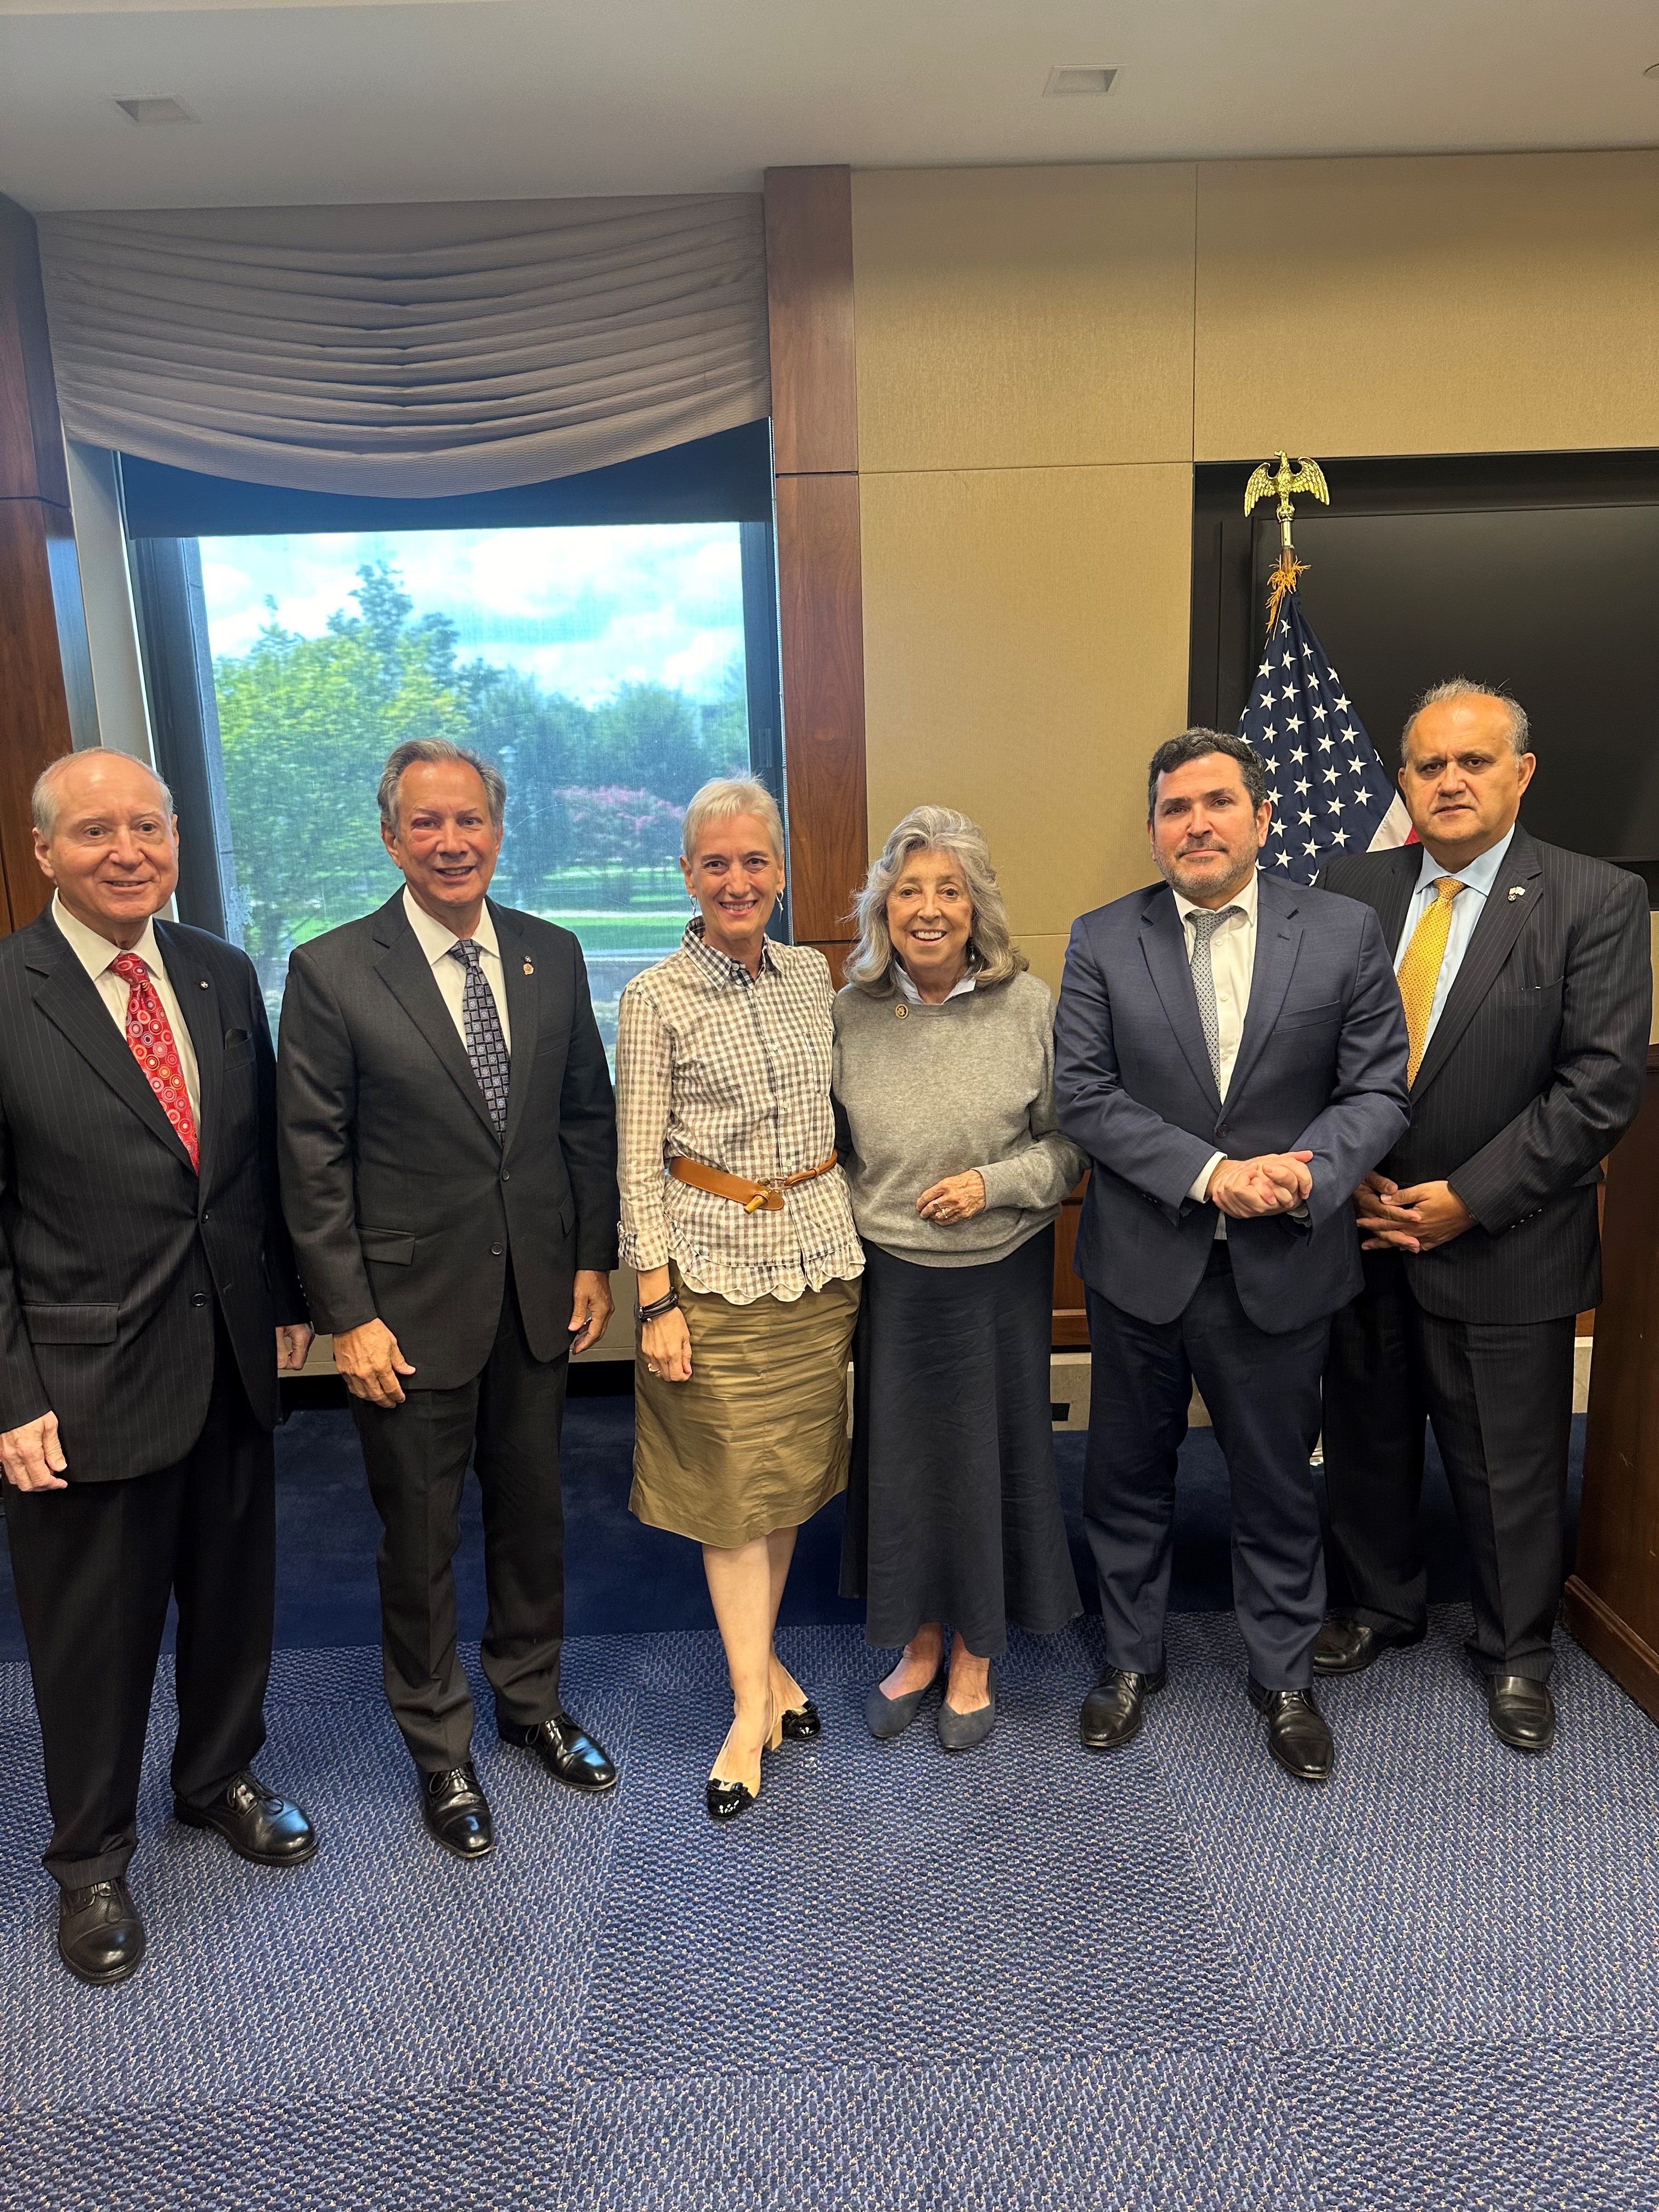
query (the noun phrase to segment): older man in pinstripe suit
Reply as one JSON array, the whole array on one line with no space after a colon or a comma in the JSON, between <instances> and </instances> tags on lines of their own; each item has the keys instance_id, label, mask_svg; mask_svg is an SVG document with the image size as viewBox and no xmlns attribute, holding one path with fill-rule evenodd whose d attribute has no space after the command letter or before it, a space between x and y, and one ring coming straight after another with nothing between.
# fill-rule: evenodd
<instances>
[{"instance_id":1,"label":"older man in pinstripe suit","mask_svg":"<svg viewBox=\"0 0 1659 2212\"><path fill-rule=\"evenodd\" d=\"M58 1952L72 1973L94 1984L125 1980L143 1959L144 1932L124 1876L136 1845L136 1802L151 1690L170 1595L176 1595L178 1730L171 1769L176 1814L258 1863L288 1866L315 1852L309 1820L248 1771L260 1747L274 1610L274 1484L270 1431L280 1413L276 1367L302 1364L311 1335L276 1194L273 1055L256 976L244 954L204 932L154 920L178 881L176 823L165 785L132 758L94 750L53 763L34 791L35 855L57 889L48 911L0 944L0 1462L12 1565L39 1711L54 1832L44 1862L60 1884Z\"/></svg>"},{"instance_id":2,"label":"older man in pinstripe suit","mask_svg":"<svg viewBox=\"0 0 1659 2212\"><path fill-rule=\"evenodd\" d=\"M1561 1520L1571 1413L1574 1316L1600 1297L1599 1164L1633 1120L1640 1097L1651 1005L1648 898L1638 877L1536 840L1517 821L1534 765L1525 714L1516 702L1458 678L1426 694L1405 729L1400 783L1421 844L1332 862L1326 885L1374 907L1395 961L1410 1035L1411 1128L1354 1196L1367 1267L1364 1293L1335 1319L1325 1385L1324 1434L1333 1585L1349 1602L1321 1632L1314 1664L1322 1674L1352 1673L1424 1633L1426 1583L1417 1527L1426 1419L1432 1423L1469 1553L1474 1622L1471 1656L1486 1679L1490 1723L1502 1741L1523 1752L1547 1751L1557 1727L1548 1680L1562 1571Z\"/></svg>"}]
</instances>

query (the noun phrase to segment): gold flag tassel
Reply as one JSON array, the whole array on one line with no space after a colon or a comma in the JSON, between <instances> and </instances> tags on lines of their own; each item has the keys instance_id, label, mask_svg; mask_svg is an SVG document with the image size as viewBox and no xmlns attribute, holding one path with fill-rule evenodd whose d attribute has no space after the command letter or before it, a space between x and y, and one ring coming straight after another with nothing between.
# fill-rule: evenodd
<instances>
[{"instance_id":1,"label":"gold flag tassel","mask_svg":"<svg viewBox=\"0 0 1659 2212\"><path fill-rule=\"evenodd\" d=\"M1292 543L1293 495L1307 493L1328 506L1330 494L1319 463L1304 458L1293 470L1285 452L1279 452L1276 468L1266 463L1258 466L1249 479L1244 495L1244 513L1248 516L1261 499L1278 493L1276 513L1282 533L1279 556L1270 578L1266 631L1272 634L1285 593L1295 589L1297 580L1309 566L1297 560Z\"/></svg>"}]
</instances>

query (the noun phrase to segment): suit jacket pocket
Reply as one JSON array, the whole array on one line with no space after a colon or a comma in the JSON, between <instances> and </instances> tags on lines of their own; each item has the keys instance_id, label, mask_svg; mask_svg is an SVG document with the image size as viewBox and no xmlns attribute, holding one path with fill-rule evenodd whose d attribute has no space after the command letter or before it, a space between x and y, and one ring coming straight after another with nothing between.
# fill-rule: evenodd
<instances>
[{"instance_id":1,"label":"suit jacket pocket","mask_svg":"<svg viewBox=\"0 0 1659 2212\"><path fill-rule=\"evenodd\" d=\"M1301 1007L1280 1013L1274 1025L1275 1031L1302 1026L1334 1024L1339 1020L1343 1012L1343 1006L1340 1000L1310 1006Z\"/></svg>"},{"instance_id":2,"label":"suit jacket pocket","mask_svg":"<svg viewBox=\"0 0 1659 2212\"><path fill-rule=\"evenodd\" d=\"M358 1231L364 1260L371 1263L410 1266L414 1257L416 1241L413 1233L363 1226Z\"/></svg>"},{"instance_id":3,"label":"suit jacket pocket","mask_svg":"<svg viewBox=\"0 0 1659 2212\"><path fill-rule=\"evenodd\" d=\"M88 1305L23 1305L22 1311L27 1332L33 1345L112 1344L117 1340L118 1306L112 1304Z\"/></svg>"}]
</instances>

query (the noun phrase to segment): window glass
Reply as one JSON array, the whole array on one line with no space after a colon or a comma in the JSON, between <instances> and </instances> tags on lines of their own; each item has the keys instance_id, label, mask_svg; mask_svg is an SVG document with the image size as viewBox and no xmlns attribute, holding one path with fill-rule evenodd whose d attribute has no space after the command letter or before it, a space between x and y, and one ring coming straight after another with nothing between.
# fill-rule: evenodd
<instances>
[{"instance_id":1,"label":"window glass","mask_svg":"<svg viewBox=\"0 0 1659 2212\"><path fill-rule=\"evenodd\" d=\"M690 910L676 863L684 805L703 780L749 769L739 525L719 523L203 538L200 556L234 878L225 883L227 924L253 958L275 1022L291 947L379 905L399 880L380 839L375 792L386 754L406 737L440 734L497 761L508 782L506 837L491 896L570 927L582 943L606 1049L613 1048L617 999L628 978L673 947Z\"/></svg>"}]
</instances>

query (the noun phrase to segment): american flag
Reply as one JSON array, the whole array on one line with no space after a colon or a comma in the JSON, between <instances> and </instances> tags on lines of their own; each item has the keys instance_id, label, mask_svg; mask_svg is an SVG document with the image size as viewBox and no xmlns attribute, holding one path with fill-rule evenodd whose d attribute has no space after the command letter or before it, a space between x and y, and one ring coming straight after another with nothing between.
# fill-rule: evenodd
<instances>
[{"instance_id":1,"label":"american flag","mask_svg":"<svg viewBox=\"0 0 1659 2212\"><path fill-rule=\"evenodd\" d=\"M1261 865L1297 883L1310 885L1323 866L1338 854L1400 846L1413 836L1403 799L1391 784L1361 721L1313 630L1303 617L1293 587L1285 592L1238 732L1264 760L1273 815Z\"/></svg>"}]
</instances>

